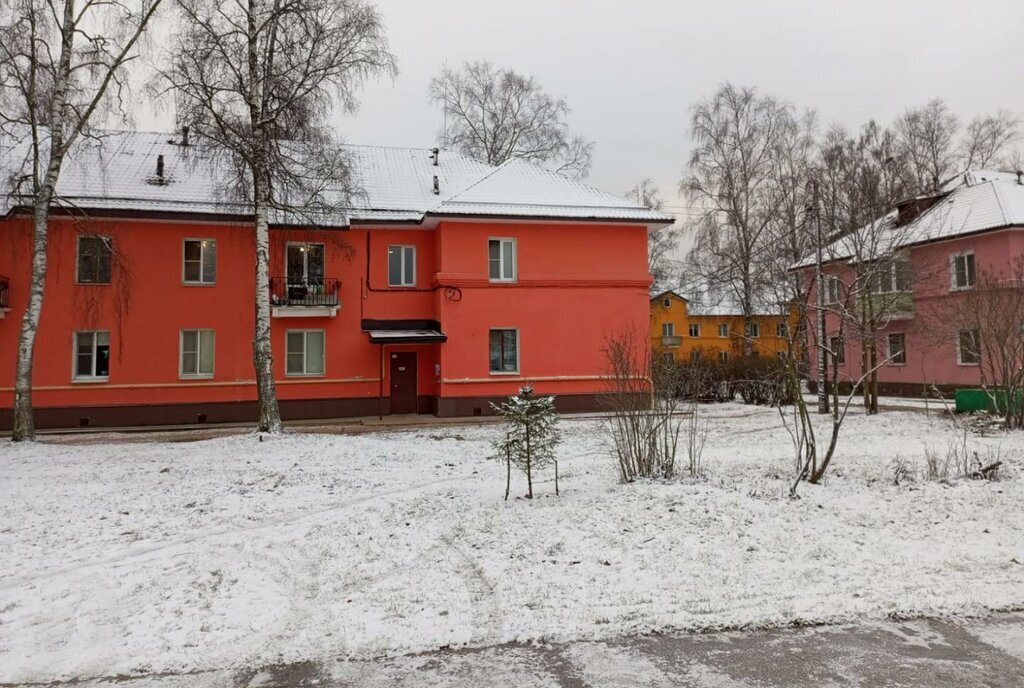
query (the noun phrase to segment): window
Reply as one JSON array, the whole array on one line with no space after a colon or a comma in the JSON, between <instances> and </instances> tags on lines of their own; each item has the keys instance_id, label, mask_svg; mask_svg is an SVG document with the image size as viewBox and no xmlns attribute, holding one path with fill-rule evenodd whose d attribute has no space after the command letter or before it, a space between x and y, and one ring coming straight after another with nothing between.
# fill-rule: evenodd
<instances>
[{"instance_id":1,"label":"window","mask_svg":"<svg viewBox=\"0 0 1024 688\"><path fill-rule=\"evenodd\" d=\"M964 252L966 253L952 255L950 259L951 273L951 289L956 290L964 290L973 288L976 279L975 264L975 257L973 252Z\"/></svg>"},{"instance_id":2,"label":"window","mask_svg":"<svg viewBox=\"0 0 1024 688\"><path fill-rule=\"evenodd\" d=\"M180 337L180 368L179 373L181 377L212 377L214 370L214 330L204 329L206 330L182 330Z\"/></svg>"},{"instance_id":3,"label":"window","mask_svg":"<svg viewBox=\"0 0 1024 688\"><path fill-rule=\"evenodd\" d=\"M906 346L904 333L889 333L887 336L887 356L890 365L904 365L906 362Z\"/></svg>"},{"instance_id":4,"label":"window","mask_svg":"<svg viewBox=\"0 0 1024 688\"><path fill-rule=\"evenodd\" d=\"M827 275L824 276L825 284L825 304L838 304L840 301L840 282L838 277Z\"/></svg>"},{"instance_id":5,"label":"window","mask_svg":"<svg viewBox=\"0 0 1024 688\"><path fill-rule=\"evenodd\" d=\"M700 337L700 324L689 324L689 336L695 338Z\"/></svg>"},{"instance_id":6,"label":"window","mask_svg":"<svg viewBox=\"0 0 1024 688\"><path fill-rule=\"evenodd\" d=\"M111 243L109 237L93 236L79 236L78 241L77 272L77 282L91 284L109 284L111 280Z\"/></svg>"},{"instance_id":7,"label":"window","mask_svg":"<svg viewBox=\"0 0 1024 688\"><path fill-rule=\"evenodd\" d=\"M701 355L700 350L693 350L690 354L690 358L692 362L696 363L700 361Z\"/></svg>"},{"instance_id":8,"label":"window","mask_svg":"<svg viewBox=\"0 0 1024 688\"><path fill-rule=\"evenodd\" d=\"M389 246L388 253L388 286L410 287L415 285L415 260L416 252L414 246Z\"/></svg>"},{"instance_id":9,"label":"window","mask_svg":"<svg viewBox=\"0 0 1024 688\"><path fill-rule=\"evenodd\" d=\"M674 336L674 323L668 322L670 323L662 323L662 336L666 337L670 337Z\"/></svg>"},{"instance_id":10,"label":"window","mask_svg":"<svg viewBox=\"0 0 1024 688\"><path fill-rule=\"evenodd\" d=\"M729 358L729 351L720 351L718 354L718 358L720 362L724 363L728 362Z\"/></svg>"},{"instance_id":11,"label":"window","mask_svg":"<svg viewBox=\"0 0 1024 688\"><path fill-rule=\"evenodd\" d=\"M776 338L786 338L788 335L788 327L787 323L783 322L776 323Z\"/></svg>"},{"instance_id":12,"label":"window","mask_svg":"<svg viewBox=\"0 0 1024 688\"><path fill-rule=\"evenodd\" d=\"M675 356L673 352L664 352L662 355L663 361L666 363L671 364L675 362Z\"/></svg>"},{"instance_id":13,"label":"window","mask_svg":"<svg viewBox=\"0 0 1024 688\"><path fill-rule=\"evenodd\" d=\"M286 374L290 376L320 376L324 374L325 365L324 356L324 330L289 330L286 334Z\"/></svg>"},{"instance_id":14,"label":"window","mask_svg":"<svg viewBox=\"0 0 1024 688\"><path fill-rule=\"evenodd\" d=\"M760 332L759 323L753 322L746 327L747 336L751 338L759 338Z\"/></svg>"},{"instance_id":15,"label":"window","mask_svg":"<svg viewBox=\"0 0 1024 688\"><path fill-rule=\"evenodd\" d=\"M216 280L216 241L207 239L186 239L184 243L183 258L183 281L188 284L213 284Z\"/></svg>"},{"instance_id":16,"label":"window","mask_svg":"<svg viewBox=\"0 0 1024 688\"><path fill-rule=\"evenodd\" d=\"M666 308L670 308L672 303L670 298L665 298L663 301L663 307Z\"/></svg>"},{"instance_id":17,"label":"window","mask_svg":"<svg viewBox=\"0 0 1024 688\"><path fill-rule=\"evenodd\" d=\"M718 327L718 336L726 339L729 335L729 329L727 324L720 324Z\"/></svg>"},{"instance_id":18,"label":"window","mask_svg":"<svg viewBox=\"0 0 1024 688\"><path fill-rule=\"evenodd\" d=\"M788 352L784 351L777 351L776 354L777 358L781 361L786 361L788 358Z\"/></svg>"},{"instance_id":19,"label":"window","mask_svg":"<svg viewBox=\"0 0 1024 688\"><path fill-rule=\"evenodd\" d=\"M837 336L832 336L829 340L829 346L832 359L831 363L840 364L845 364L845 345L843 339Z\"/></svg>"},{"instance_id":20,"label":"window","mask_svg":"<svg viewBox=\"0 0 1024 688\"><path fill-rule=\"evenodd\" d=\"M511 238L489 239L489 280L494 281L513 281L517 279L516 264L516 240Z\"/></svg>"},{"instance_id":21,"label":"window","mask_svg":"<svg viewBox=\"0 0 1024 688\"><path fill-rule=\"evenodd\" d=\"M75 333L74 347L75 351L74 379L87 379L104 380L108 378L109 372L109 331L81 331Z\"/></svg>"},{"instance_id":22,"label":"window","mask_svg":"<svg viewBox=\"0 0 1024 688\"><path fill-rule=\"evenodd\" d=\"M875 271L870 277L870 290L874 293L880 294L903 293L910 291L909 266L907 261L896 259L878 264Z\"/></svg>"},{"instance_id":23,"label":"window","mask_svg":"<svg viewBox=\"0 0 1024 688\"><path fill-rule=\"evenodd\" d=\"M287 243L286 248L286 258L287 280L289 286L297 286L322 285L324 276L324 244L312 243Z\"/></svg>"},{"instance_id":24,"label":"window","mask_svg":"<svg viewBox=\"0 0 1024 688\"><path fill-rule=\"evenodd\" d=\"M957 357L959 365L980 365L980 339L978 335L978 330L974 329L968 330L959 330L957 337Z\"/></svg>"},{"instance_id":25,"label":"window","mask_svg":"<svg viewBox=\"0 0 1024 688\"><path fill-rule=\"evenodd\" d=\"M518 338L518 331L514 329L491 329L489 335L490 373L517 373L519 369Z\"/></svg>"}]
</instances>

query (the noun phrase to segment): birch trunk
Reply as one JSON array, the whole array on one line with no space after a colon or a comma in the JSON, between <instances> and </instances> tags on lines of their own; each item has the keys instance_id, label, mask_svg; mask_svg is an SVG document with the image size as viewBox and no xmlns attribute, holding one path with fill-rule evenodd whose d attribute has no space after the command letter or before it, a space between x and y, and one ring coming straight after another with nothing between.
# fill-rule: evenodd
<instances>
[{"instance_id":1,"label":"birch trunk","mask_svg":"<svg viewBox=\"0 0 1024 688\"><path fill-rule=\"evenodd\" d=\"M271 328L271 311L269 293L269 224L268 215L269 193L269 178L265 171L254 171L255 227L255 322L253 344L253 359L257 382L259 410L258 430L262 432L278 433L283 429L276 394L276 388L273 372L273 361L270 332Z\"/></svg>"},{"instance_id":2,"label":"birch trunk","mask_svg":"<svg viewBox=\"0 0 1024 688\"><path fill-rule=\"evenodd\" d=\"M28 300L22 320L16 365L13 436L13 441L29 441L35 438L35 432L32 397L32 378L35 341L42 310L47 267L48 221L49 207L59 170L59 166L50 163L44 185L33 202L33 244L32 269Z\"/></svg>"}]
</instances>

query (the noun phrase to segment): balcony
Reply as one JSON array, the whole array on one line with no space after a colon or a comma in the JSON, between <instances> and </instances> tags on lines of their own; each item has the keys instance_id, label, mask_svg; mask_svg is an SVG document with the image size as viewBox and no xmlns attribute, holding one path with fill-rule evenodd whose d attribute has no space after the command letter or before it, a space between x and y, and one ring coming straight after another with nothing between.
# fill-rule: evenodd
<instances>
[{"instance_id":1,"label":"balcony","mask_svg":"<svg viewBox=\"0 0 1024 688\"><path fill-rule=\"evenodd\" d=\"M334 317L341 305L339 295L341 282L334 278L300 278L272 277L270 281L270 298L273 317Z\"/></svg>"},{"instance_id":2,"label":"balcony","mask_svg":"<svg viewBox=\"0 0 1024 688\"><path fill-rule=\"evenodd\" d=\"M682 336L669 336L665 335L667 336L662 336L662 348L678 348L681 344L682 340Z\"/></svg>"},{"instance_id":3,"label":"balcony","mask_svg":"<svg viewBox=\"0 0 1024 688\"><path fill-rule=\"evenodd\" d=\"M9 278L0 275L0 319L4 318L6 312L10 310L9 303Z\"/></svg>"},{"instance_id":4,"label":"balcony","mask_svg":"<svg viewBox=\"0 0 1024 688\"><path fill-rule=\"evenodd\" d=\"M879 316L885 316L892 320L902 320L913 319L915 314L913 293L909 292L888 292L886 293L873 293L866 296L870 301L871 312Z\"/></svg>"}]
</instances>

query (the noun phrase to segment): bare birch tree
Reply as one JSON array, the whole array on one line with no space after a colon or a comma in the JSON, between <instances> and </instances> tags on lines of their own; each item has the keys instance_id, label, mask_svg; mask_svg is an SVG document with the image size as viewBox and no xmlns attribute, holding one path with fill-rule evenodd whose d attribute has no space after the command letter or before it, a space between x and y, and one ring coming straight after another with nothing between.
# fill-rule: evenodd
<instances>
[{"instance_id":1,"label":"bare birch tree","mask_svg":"<svg viewBox=\"0 0 1024 688\"><path fill-rule=\"evenodd\" d=\"M254 221L256 314L253 342L253 356L259 399L259 431L280 432L282 425L276 396L270 335L269 256L269 227L272 219L300 216L306 224L337 221L337 212L347 206L354 189L349 165L326 123L333 110L353 111L357 106L356 89L365 78L396 72L394 56L389 52L382 20L376 8L360 0L178 0L184 22L175 39L172 64L162 77L177 98L179 120L188 126L211 153L224 153L234 170L229 181L233 197L251 204Z\"/></svg>"},{"instance_id":2,"label":"bare birch tree","mask_svg":"<svg viewBox=\"0 0 1024 688\"><path fill-rule=\"evenodd\" d=\"M994 114L977 116L966 127L961 145L962 168L967 169L976 167L985 168L993 165L1000 166L1003 162L1002 157L1010 145L1021 138L1020 120L1009 111L1001 110ZM1011 170L1018 169L1011 166Z\"/></svg>"},{"instance_id":3,"label":"bare birch tree","mask_svg":"<svg viewBox=\"0 0 1024 688\"><path fill-rule=\"evenodd\" d=\"M825 198L825 223L836 240L826 250L827 257L848 271L830 276L839 285L827 308L836 315L861 345L865 408L870 413L878 412L878 334L891 320L910 309L909 295L916 275L901 250L908 240L908 225L901 224L895 212L896 205L907 197L906 173L896 152L897 142L893 133L871 122L854 138L841 129L833 129L829 134L822 156L824 171L820 187Z\"/></svg>"},{"instance_id":4,"label":"bare birch tree","mask_svg":"<svg viewBox=\"0 0 1024 688\"><path fill-rule=\"evenodd\" d=\"M926 193L932 191L958 171L959 165L956 137L959 129L959 121L941 99L934 99L924 106L906 111L895 123L895 133L898 152L905 162L907 177L905 181L911 193Z\"/></svg>"},{"instance_id":5,"label":"bare birch tree","mask_svg":"<svg viewBox=\"0 0 1024 688\"><path fill-rule=\"evenodd\" d=\"M31 201L32 225L32 268L27 305L22 319L16 364L13 437L15 441L31 440L35 435L32 400L32 378L35 342L42 310L47 271L48 220L52 205L59 200L57 186L69 149L90 133L94 119L107 115L128 116L123 108L128 91L125 68L139 56L138 43L161 5L161 0L0 0L0 136L27 144L27 154L15 162L14 187L8 191Z\"/></svg>"},{"instance_id":6,"label":"bare birch tree","mask_svg":"<svg viewBox=\"0 0 1024 688\"><path fill-rule=\"evenodd\" d=\"M547 166L558 172L574 178L586 178L591 165L594 143L571 133L565 120L570 110L565 100L548 94L534 77L520 74L511 69L496 67L487 61L465 62L461 70L445 69L429 83L429 99L444 110L446 123L441 135L442 141L464 154L492 165L499 165L512 158L519 158Z\"/></svg>"},{"instance_id":7,"label":"bare birch tree","mask_svg":"<svg viewBox=\"0 0 1024 688\"><path fill-rule=\"evenodd\" d=\"M725 84L710 98L697 104L691 113L690 133L695 147L679 189L706 212L696 221L696 243L690 254L689 267L710 287L730 292L743 311L746 331L750 331L756 303L764 286L764 242L768 228L776 219L782 199L774 187L775 158L780 138L793 121L792 109L770 97L759 95L755 90ZM749 336L744 338L744 355L750 355L752 347Z\"/></svg>"},{"instance_id":8,"label":"bare birch tree","mask_svg":"<svg viewBox=\"0 0 1024 688\"><path fill-rule=\"evenodd\" d=\"M679 265L673 256L679 244L679 230L675 225L667 227L648 229L648 270L654 280L651 286L651 292L655 293L673 286L679 279ZM625 196L641 205L656 211L662 210L664 204L659 189L650 178L645 178L626 193Z\"/></svg>"}]
</instances>

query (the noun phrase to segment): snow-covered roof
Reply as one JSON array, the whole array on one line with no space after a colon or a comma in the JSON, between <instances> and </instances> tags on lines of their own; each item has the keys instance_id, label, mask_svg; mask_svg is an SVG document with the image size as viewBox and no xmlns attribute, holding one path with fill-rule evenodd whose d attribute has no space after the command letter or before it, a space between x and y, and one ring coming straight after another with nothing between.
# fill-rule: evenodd
<instances>
[{"instance_id":1,"label":"snow-covered roof","mask_svg":"<svg viewBox=\"0 0 1024 688\"><path fill-rule=\"evenodd\" d=\"M1024 184L1019 183L1016 173L981 170L970 170L951 179L940 190L941 198L931 207L911 222L901 227L895 226L896 212L892 211L874 223L875 227L866 227L860 231L881 230L870 243L883 253L917 244L1013 226L1024 226ZM825 249L826 260L845 260L855 255L856 236L839 238ZM806 267L814 264L814 256L810 256L793 267Z\"/></svg>"},{"instance_id":2,"label":"snow-covered roof","mask_svg":"<svg viewBox=\"0 0 1024 688\"><path fill-rule=\"evenodd\" d=\"M340 217L331 218L329 224L343 226L351 222L421 222L428 216L481 216L518 218L547 217L577 220L597 219L663 225L673 222L671 217L517 159L495 167L452 151L441 150L437 166L430 148L396 148L377 146L344 145L343 150L350 158L359 192ZM79 140L70 152L58 185L58 195L64 205L90 210L157 212L220 215L243 215L251 212L245 203L231 200L223 180L231 179L222 156L210 156L202 146L182 146L178 135L158 132L108 131L95 138ZM0 183L5 184L20 167L27 148L0 147ZM0 194L0 215L27 201L23 197ZM306 223L302 218L274 217L276 222ZM157 159L163 157L163 178L157 178ZM433 192L436 175L438 193Z\"/></svg>"}]
</instances>

